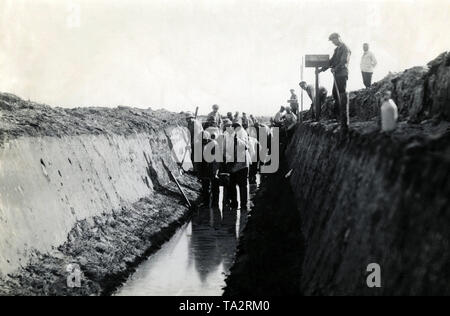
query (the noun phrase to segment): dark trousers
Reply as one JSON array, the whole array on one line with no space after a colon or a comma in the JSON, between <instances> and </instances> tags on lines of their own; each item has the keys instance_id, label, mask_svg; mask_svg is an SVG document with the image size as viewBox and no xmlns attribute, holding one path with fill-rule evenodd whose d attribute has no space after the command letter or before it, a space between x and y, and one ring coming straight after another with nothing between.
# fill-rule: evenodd
<instances>
[{"instance_id":1,"label":"dark trousers","mask_svg":"<svg viewBox=\"0 0 450 316\"><path fill-rule=\"evenodd\" d=\"M319 102L316 107L315 99L314 101L311 105L310 109L313 120L314 119L317 121L319 121L321 116L321 112L322 106L326 100L326 96L320 95L319 98Z\"/></svg>"},{"instance_id":2,"label":"dark trousers","mask_svg":"<svg viewBox=\"0 0 450 316\"><path fill-rule=\"evenodd\" d=\"M321 112L321 105L322 107L321 101L319 96L319 100L318 104L314 104L315 108L315 120L318 121L320 120ZM316 103L315 101L314 103Z\"/></svg>"},{"instance_id":3,"label":"dark trousers","mask_svg":"<svg viewBox=\"0 0 450 316\"><path fill-rule=\"evenodd\" d=\"M205 177L201 179L202 185L202 193L205 200L205 201L210 202L214 205L218 204L219 200L220 188L220 184L218 179L209 177Z\"/></svg>"},{"instance_id":4,"label":"dark trousers","mask_svg":"<svg viewBox=\"0 0 450 316\"><path fill-rule=\"evenodd\" d=\"M347 84L348 76L339 76L335 75L335 83L333 87L333 97L335 101L334 108L335 116L338 121L340 121L343 130L347 130L349 123L349 102L346 90ZM336 88L337 85L337 90Z\"/></svg>"},{"instance_id":5,"label":"dark trousers","mask_svg":"<svg viewBox=\"0 0 450 316\"><path fill-rule=\"evenodd\" d=\"M192 149L191 152L191 160L193 168L194 174L198 174L200 170L201 167L201 163L197 162L194 161L194 149Z\"/></svg>"},{"instance_id":6,"label":"dark trousers","mask_svg":"<svg viewBox=\"0 0 450 316\"><path fill-rule=\"evenodd\" d=\"M258 162L255 162L250 165L249 174L249 180L250 184L256 184L256 178L258 171Z\"/></svg>"},{"instance_id":7,"label":"dark trousers","mask_svg":"<svg viewBox=\"0 0 450 316\"><path fill-rule=\"evenodd\" d=\"M299 117L299 104L297 103L291 103L291 106L290 104L293 113L298 117Z\"/></svg>"},{"instance_id":8,"label":"dark trousers","mask_svg":"<svg viewBox=\"0 0 450 316\"><path fill-rule=\"evenodd\" d=\"M241 208L246 208L248 199L248 183L247 179L249 168L245 168L230 174L230 186L228 192L229 197L231 201L231 206L236 208L238 204L237 199L237 187L239 187L240 196Z\"/></svg>"},{"instance_id":9,"label":"dark trousers","mask_svg":"<svg viewBox=\"0 0 450 316\"><path fill-rule=\"evenodd\" d=\"M362 72L362 74L363 82L366 88L368 88L370 87L372 83L372 79L373 73L367 72Z\"/></svg>"}]
</instances>

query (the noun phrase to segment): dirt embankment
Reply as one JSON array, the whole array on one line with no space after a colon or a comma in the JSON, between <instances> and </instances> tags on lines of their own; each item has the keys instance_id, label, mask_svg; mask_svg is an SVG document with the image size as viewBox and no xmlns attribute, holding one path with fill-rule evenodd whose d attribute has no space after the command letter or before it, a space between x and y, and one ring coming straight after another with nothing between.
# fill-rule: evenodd
<instances>
[{"instance_id":1,"label":"dirt embankment","mask_svg":"<svg viewBox=\"0 0 450 316\"><path fill-rule=\"evenodd\" d=\"M7 140L22 136L54 136L58 137L80 135L97 135L106 134L127 135L145 132L154 132L158 130L177 125L185 126L184 116L163 110L142 109L120 106L113 108L92 107L76 108L71 109L55 107L24 100L14 95L6 93L0 93L0 140Z\"/></svg>"},{"instance_id":2,"label":"dirt embankment","mask_svg":"<svg viewBox=\"0 0 450 316\"><path fill-rule=\"evenodd\" d=\"M378 82L376 82L368 89L350 92L349 97L350 114L353 121L364 121L377 120L379 116L382 96L384 91L391 91L393 100L395 101L399 109L400 119L412 123L419 123L428 120L438 121L443 120L450 121L450 52L445 52L429 63L425 67L420 66L409 69L401 73L391 73ZM333 118L333 100L330 96L323 106L322 112L326 120ZM305 116L309 118L309 112Z\"/></svg>"},{"instance_id":3,"label":"dirt embankment","mask_svg":"<svg viewBox=\"0 0 450 316\"><path fill-rule=\"evenodd\" d=\"M108 294L125 279L138 263L162 244L190 213L167 170L174 172L191 201L197 200L199 189L197 179L181 173L175 159L182 155L188 139L183 116L174 113L121 107L116 109L96 108L62 109L25 101L13 95L0 93L0 293L4 295L93 295ZM79 266L81 274L81 287L69 288L67 281L72 272L67 270L70 264Z\"/></svg>"},{"instance_id":4,"label":"dirt embankment","mask_svg":"<svg viewBox=\"0 0 450 316\"><path fill-rule=\"evenodd\" d=\"M392 74L368 89L351 93L351 132L346 136L341 135L338 124L331 120L306 124L299 127L286 153L290 166L294 171L290 180L302 219L302 230L305 237L305 259L302 267L301 288L305 295L344 295L349 294L388 295L450 294L450 229L450 204L450 53L444 53L425 67L417 67L398 74ZM378 122L381 93L390 89L399 108L400 118L399 128L394 133L386 134L380 132ZM366 283L367 267L371 263L377 263L381 266L382 288L369 289Z\"/></svg>"},{"instance_id":5,"label":"dirt embankment","mask_svg":"<svg viewBox=\"0 0 450 316\"><path fill-rule=\"evenodd\" d=\"M450 295L450 209L449 205L450 189L450 54L445 53L425 68L414 68L401 74L392 74L371 88L351 93L351 124L349 134L342 135L338 122L332 119L331 99L324 106L325 118L319 123L309 121L299 126L285 153L286 165L277 175L270 175L255 203L260 206L252 214L240 245L239 256L228 280L226 294L261 294L284 295L294 293L305 295ZM397 130L389 134L381 133L378 121L380 96L384 90L391 90L400 112L400 122ZM370 263L380 264L382 288L369 288L366 282L368 275L367 268ZM289 180L282 179L288 170L293 170Z\"/></svg>"},{"instance_id":6,"label":"dirt embankment","mask_svg":"<svg viewBox=\"0 0 450 316\"><path fill-rule=\"evenodd\" d=\"M302 270L301 287L305 295L346 295L350 294L387 295L449 294L450 230L450 210L448 203L450 192L450 131L448 123L445 132L439 129L427 136L415 134L406 128L401 135L381 135L377 132L360 133L355 131L348 137L341 137L325 125L305 126L298 130L288 154L291 167L294 171L291 182L302 219L302 228L305 238L305 259ZM371 289L366 286L367 266L371 263L378 263L382 270L382 289Z\"/></svg>"}]
</instances>

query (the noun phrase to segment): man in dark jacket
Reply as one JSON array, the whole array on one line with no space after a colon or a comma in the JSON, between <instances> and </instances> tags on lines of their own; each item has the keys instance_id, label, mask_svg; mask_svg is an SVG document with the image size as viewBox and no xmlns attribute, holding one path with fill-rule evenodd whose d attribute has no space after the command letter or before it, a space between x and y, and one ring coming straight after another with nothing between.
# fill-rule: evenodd
<instances>
[{"instance_id":1,"label":"man in dark jacket","mask_svg":"<svg viewBox=\"0 0 450 316\"><path fill-rule=\"evenodd\" d=\"M209 206L211 201L213 207L218 207L219 201L219 189L220 191L218 174L219 176L220 163L215 160L211 161L207 161L203 154L202 161L200 171L200 177L202 185L202 196L207 206ZM219 135L219 131L218 128L211 127L206 131L202 131L202 149L205 150L205 147L208 146L208 151L214 156L216 150L219 150L219 145L217 140Z\"/></svg>"},{"instance_id":2,"label":"man in dark jacket","mask_svg":"<svg viewBox=\"0 0 450 316\"><path fill-rule=\"evenodd\" d=\"M335 113L339 118L341 122L342 131L347 131L349 123L348 98L346 90L349 72L348 65L350 60L351 52L347 45L343 43L339 34L334 33L330 35L329 39L337 47L335 50L328 67L324 67L318 71L323 72L331 68L335 81L333 89L333 96L335 100Z\"/></svg>"},{"instance_id":3,"label":"man in dark jacket","mask_svg":"<svg viewBox=\"0 0 450 316\"><path fill-rule=\"evenodd\" d=\"M213 122L217 127L221 127L222 123L222 118L219 112L219 106L216 104L215 103L212 107L213 111L208 114L207 120Z\"/></svg>"},{"instance_id":4,"label":"man in dark jacket","mask_svg":"<svg viewBox=\"0 0 450 316\"><path fill-rule=\"evenodd\" d=\"M293 113L297 116L299 115L299 109L298 98L296 94L294 89L291 89L290 91L291 95L290 99L286 102L288 102L290 107L291 107Z\"/></svg>"}]
</instances>

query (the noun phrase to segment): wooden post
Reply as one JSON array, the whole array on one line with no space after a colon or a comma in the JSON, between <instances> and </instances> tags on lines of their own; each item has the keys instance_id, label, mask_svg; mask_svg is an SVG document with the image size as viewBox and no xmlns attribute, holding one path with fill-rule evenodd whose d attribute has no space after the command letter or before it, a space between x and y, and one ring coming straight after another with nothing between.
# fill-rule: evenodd
<instances>
[{"instance_id":1,"label":"wooden post","mask_svg":"<svg viewBox=\"0 0 450 316\"><path fill-rule=\"evenodd\" d=\"M304 89L300 87L301 93L301 103L300 118L300 122L303 123L303 109L304 105L303 103ZM301 73L301 81L305 80L304 79L304 57L302 56Z\"/></svg>"},{"instance_id":2,"label":"wooden post","mask_svg":"<svg viewBox=\"0 0 450 316\"><path fill-rule=\"evenodd\" d=\"M318 122L319 120L318 114L319 100L319 72L318 74L319 67L315 67L316 71L315 72L315 96L314 105L315 107L314 112L316 117L315 118Z\"/></svg>"},{"instance_id":3,"label":"wooden post","mask_svg":"<svg viewBox=\"0 0 450 316\"><path fill-rule=\"evenodd\" d=\"M318 69L321 67L329 66L329 55L306 55L305 60L306 64L306 68L307 67L315 68L316 78L315 76L316 81L315 84L315 96L313 102L314 102L313 106L315 107L315 111L316 115L317 116L319 104L319 78Z\"/></svg>"}]
</instances>

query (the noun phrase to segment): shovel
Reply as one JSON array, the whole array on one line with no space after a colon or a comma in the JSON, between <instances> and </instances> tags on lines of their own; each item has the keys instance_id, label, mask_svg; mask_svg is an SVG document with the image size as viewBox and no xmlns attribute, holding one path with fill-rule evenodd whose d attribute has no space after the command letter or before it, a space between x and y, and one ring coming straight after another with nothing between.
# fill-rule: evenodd
<instances>
[{"instance_id":1,"label":"shovel","mask_svg":"<svg viewBox=\"0 0 450 316\"><path fill-rule=\"evenodd\" d=\"M192 206L190 202L182 188L178 181L172 172L167 166L162 158L161 159L162 163L167 172L168 172L173 180L176 184L180 192L184 198L189 208L192 208Z\"/></svg>"}]
</instances>

